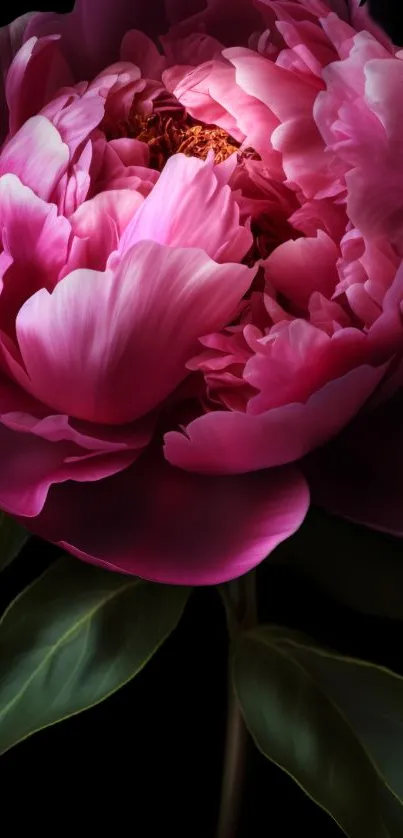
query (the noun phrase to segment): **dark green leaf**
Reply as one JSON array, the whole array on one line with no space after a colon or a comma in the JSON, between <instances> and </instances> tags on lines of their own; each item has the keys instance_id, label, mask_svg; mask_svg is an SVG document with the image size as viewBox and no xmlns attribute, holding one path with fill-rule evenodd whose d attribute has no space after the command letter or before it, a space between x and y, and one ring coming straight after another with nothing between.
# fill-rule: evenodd
<instances>
[{"instance_id":1,"label":"dark green leaf","mask_svg":"<svg viewBox=\"0 0 403 838\"><path fill-rule=\"evenodd\" d=\"M0 753L38 730L79 712L105 699L138 673L178 623L189 594L189 589L150 584L133 577L114 574L67 557L56 563L13 602L0 623Z\"/></svg>"},{"instance_id":2,"label":"dark green leaf","mask_svg":"<svg viewBox=\"0 0 403 838\"><path fill-rule=\"evenodd\" d=\"M28 539L29 535L28 531L15 522L11 517L0 511L0 572L15 559Z\"/></svg>"},{"instance_id":3,"label":"dark green leaf","mask_svg":"<svg viewBox=\"0 0 403 838\"><path fill-rule=\"evenodd\" d=\"M234 682L247 725L258 747L265 755L293 777L306 793L330 814L350 838L400 838L403 833L403 808L395 795L400 794L403 777L403 680L391 672L362 662L341 658L301 643L294 634L275 628L261 627L239 637L234 647Z\"/></svg>"},{"instance_id":4,"label":"dark green leaf","mask_svg":"<svg viewBox=\"0 0 403 838\"><path fill-rule=\"evenodd\" d=\"M305 575L341 602L356 610L393 619L403 619L403 549L402 540L370 530L312 507L299 531L284 543L271 555L270 560L294 570Z\"/></svg>"}]
</instances>

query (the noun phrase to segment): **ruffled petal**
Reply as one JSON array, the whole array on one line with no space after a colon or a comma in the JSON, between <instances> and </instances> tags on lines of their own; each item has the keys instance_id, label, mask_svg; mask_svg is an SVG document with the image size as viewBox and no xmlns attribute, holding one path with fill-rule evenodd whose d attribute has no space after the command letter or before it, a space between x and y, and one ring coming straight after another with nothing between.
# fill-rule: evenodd
<instances>
[{"instance_id":1,"label":"ruffled petal","mask_svg":"<svg viewBox=\"0 0 403 838\"><path fill-rule=\"evenodd\" d=\"M330 382L313 395L304 403L295 403L272 409L257 416L235 411L223 411L211 412L194 420L185 429L184 433L170 432L165 436L165 456L170 463L181 468L208 474L235 474L257 469L267 468L295 461L336 435L357 413L384 375L385 367L360 366L342 377Z\"/></svg>"}]
</instances>

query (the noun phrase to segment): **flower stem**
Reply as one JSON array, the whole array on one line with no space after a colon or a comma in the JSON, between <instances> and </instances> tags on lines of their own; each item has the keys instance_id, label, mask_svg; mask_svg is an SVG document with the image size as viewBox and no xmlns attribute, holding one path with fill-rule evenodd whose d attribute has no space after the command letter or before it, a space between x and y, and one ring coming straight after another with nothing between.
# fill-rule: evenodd
<instances>
[{"instance_id":1,"label":"flower stem","mask_svg":"<svg viewBox=\"0 0 403 838\"><path fill-rule=\"evenodd\" d=\"M229 664L228 683L227 725L220 809L216 838L236 838L237 827L242 800L242 793L245 775L245 755L248 737L232 681L231 664ZM225 604L230 632L232 635L236 631L253 627L257 622L256 605L256 591L255 572L247 575L226 585L221 591Z\"/></svg>"}]
</instances>

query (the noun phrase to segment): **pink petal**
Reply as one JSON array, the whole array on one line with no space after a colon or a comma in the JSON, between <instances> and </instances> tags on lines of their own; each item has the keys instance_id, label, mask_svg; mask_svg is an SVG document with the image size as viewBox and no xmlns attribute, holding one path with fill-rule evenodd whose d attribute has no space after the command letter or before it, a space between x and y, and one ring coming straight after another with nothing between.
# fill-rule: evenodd
<instances>
[{"instance_id":1,"label":"pink petal","mask_svg":"<svg viewBox=\"0 0 403 838\"><path fill-rule=\"evenodd\" d=\"M233 474L280 465L297 460L337 434L353 418L384 375L385 367L360 366L340 378L330 382L314 394L304 403L289 404L255 416L239 412L223 411L211 412L196 419L187 426L184 433L170 432L165 437L165 456L170 463L184 469L210 474Z\"/></svg>"},{"instance_id":2,"label":"pink petal","mask_svg":"<svg viewBox=\"0 0 403 838\"><path fill-rule=\"evenodd\" d=\"M278 246L265 262L265 275L275 289L301 308L306 309L311 295L315 291L320 291L324 296L331 297L338 282L336 263L340 253L339 249L331 238L323 231L319 229L316 238L300 238L296 240L290 240Z\"/></svg>"},{"instance_id":3,"label":"pink petal","mask_svg":"<svg viewBox=\"0 0 403 838\"><path fill-rule=\"evenodd\" d=\"M110 253L117 248L120 237L142 202L144 198L135 189L116 189L102 192L82 204L70 218L73 234L81 240L74 244L72 258L66 268L65 275L76 267L84 267L102 271L105 267Z\"/></svg>"},{"instance_id":4,"label":"pink petal","mask_svg":"<svg viewBox=\"0 0 403 838\"><path fill-rule=\"evenodd\" d=\"M198 67L173 67L163 73L163 80L167 87L179 100L191 115L202 122L215 124L222 128L237 140L255 149L269 168L270 176L283 179L280 154L272 147L270 140L272 133L279 123L277 118L264 103L244 90L238 82L237 74L229 62L223 59L210 61ZM230 56L237 50L228 50L223 53ZM270 62L264 61L264 66Z\"/></svg>"},{"instance_id":5,"label":"pink petal","mask_svg":"<svg viewBox=\"0 0 403 838\"><path fill-rule=\"evenodd\" d=\"M211 158L204 161L176 153L168 161L157 183L128 226L121 240L119 253L112 256L109 264L114 265L117 259L137 242L148 239L175 247L200 247L213 259L220 262L240 262L252 245L252 235L246 227L240 225L238 205L229 186L221 183L215 172L214 162Z\"/></svg>"},{"instance_id":6,"label":"pink petal","mask_svg":"<svg viewBox=\"0 0 403 838\"><path fill-rule=\"evenodd\" d=\"M120 53L121 60L133 63L140 68L143 78L154 79L159 80L166 65L166 59L158 50L153 41L142 32L138 30L131 30L125 34L122 43Z\"/></svg>"},{"instance_id":7,"label":"pink petal","mask_svg":"<svg viewBox=\"0 0 403 838\"><path fill-rule=\"evenodd\" d=\"M69 163L69 147L63 143L59 133L49 120L43 116L39 115L29 119L3 149L0 158L0 175L12 173L18 176L24 185L29 187L43 200L48 201L52 193Z\"/></svg>"},{"instance_id":8,"label":"pink petal","mask_svg":"<svg viewBox=\"0 0 403 838\"><path fill-rule=\"evenodd\" d=\"M59 412L101 423L122 423L131 421L154 408L187 376L186 363L195 352L198 338L205 333L221 328L233 314L250 283L250 270L242 265L217 265L201 251L168 248L151 242L141 242L130 251L114 272L100 273L88 270L77 270L60 281L52 294L42 289L24 304L18 316L16 327L19 346L30 381L29 388L35 396Z\"/></svg>"},{"instance_id":9,"label":"pink petal","mask_svg":"<svg viewBox=\"0 0 403 838\"><path fill-rule=\"evenodd\" d=\"M74 96L72 101L67 104L64 103L63 97L60 97L60 107L56 110L55 106L56 100L52 100L49 106L42 109L42 114L50 119L60 135L64 143L68 146L71 160L79 147L89 136L93 129L97 127L103 118L105 110L105 99L101 92L95 89L90 89L81 96Z\"/></svg>"},{"instance_id":10,"label":"pink petal","mask_svg":"<svg viewBox=\"0 0 403 838\"><path fill-rule=\"evenodd\" d=\"M10 67L6 82L6 94L9 111L9 130L12 135L31 117L38 113L41 109L55 94L61 87L70 85L73 80L71 74L60 50L59 40L57 36L50 36L39 40L33 37L23 45L16 55Z\"/></svg>"},{"instance_id":11,"label":"pink petal","mask_svg":"<svg viewBox=\"0 0 403 838\"><path fill-rule=\"evenodd\" d=\"M171 467L161 459L145 456L140 458L135 465L115 477L87 485L63 485L52 489L42 515L27 523L36 532L64 547L84 559L111 569L170 584L217 584L242 575L259 563L282 541L299 527L307 511L309 499L306 483L297 471L289 467L253 475L212 478L186 473Z\"/></svg>"},{"instance_id":12,"label":"pink petal","mask_svg":"<svg viewBox=\"0 0 403 838\"><path fill-rule=\"evenodd\" d=\"M19 17L14 21L8 25L0 27L0 144L3 140L4 136L7 132L8 120L8 110L5 91L5 80L10 66L15 55L22 45L26 28L29 22L35 13L29 13Z\"/></svg>"},{"instance_id":13,"label":"pink petal","mask_svg":"<svg viewBox=\"0 0 403 838\"><path fill-rule=\"evenodd\" d=\"M7 174L0 178L0 226L3 236L4 246L16 262L23 264L26 271L28 264L32 269L33 265L42 270L44 283L51 288L57 278L59 272L67 257L71 228L67 219L58 216L55 205L46 203L29 188L23 185L15 175Z\"/></svg>"},{"instance_id":14,"label":"pink petal","mask_svg":"<svg viewBox=\"0 0 403 838\"><path fill-rule=\"evenodd\" d=\"M10 260L3 277L3 286L0 296L0 328L6 331L9 335L14 336L16 316L22 304L34 293L43 287L52 290L66 261L70 244L71 228L67 219L57 215L56 205L48 204L39 198L27 187L23 186L16 176L11 174L0 177L0 225L5 253Z\"/></svg>"},{"instance_id":15,"label":"pink petal","mask_svg":"<svg viewBox=\"0 0 403 838\"><path fill-rule=\"evenodd\" d=\"M349 189L347 208L351 219L364 235L372 236L385 235L403 254L402 215L401 193L403 186L403 154L401 144L401 123L403 112L401 101L401 91L403 83L403 62L395 59L375 59L368 62L365 68L366 85L365 91L369 106L376 115L383 129L380 133L370 132L368 147L362 151L356 168L346 176ZM375 157L378 161L377 166L372 165Z\"/></svg>"}]
</instances>

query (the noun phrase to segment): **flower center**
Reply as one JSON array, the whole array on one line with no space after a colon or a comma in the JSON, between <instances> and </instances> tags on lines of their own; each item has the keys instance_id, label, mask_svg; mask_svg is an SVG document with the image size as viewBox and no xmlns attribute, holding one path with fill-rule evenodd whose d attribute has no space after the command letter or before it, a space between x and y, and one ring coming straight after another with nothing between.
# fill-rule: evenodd
<instances>
[{"instance_id":1,"label":"flower center","mask_svg":"<svg viewBox=\"0 0 403 838\"><path fill-rule=\"evenodd\" d=\"M117 125L103 124L103 129L108 140L124 137L133 138L148 144L150 155L150 167L161 171L169 158L176 153L182 153L189 157L193 156L205 160L210 151L214 151L215 163L223 162L232 154L240 150L240 143L229 135L226 131L214 125L206 125L198 122L187 115L156 112L148 116L131 113L125 122ZM241 152L244 157L248 152Z\"/></svg>"}]
</instances>

